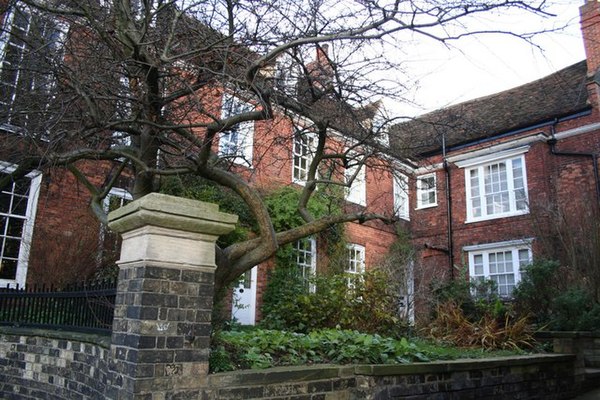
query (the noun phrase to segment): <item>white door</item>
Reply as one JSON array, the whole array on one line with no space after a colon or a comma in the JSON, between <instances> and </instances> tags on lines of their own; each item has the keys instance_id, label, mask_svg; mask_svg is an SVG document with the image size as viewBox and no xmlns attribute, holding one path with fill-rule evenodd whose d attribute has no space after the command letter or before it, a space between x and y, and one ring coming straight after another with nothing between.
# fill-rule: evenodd
<instances>
[{"instance_id":1,"label":"white door","mask_svg":"<svg viewBox=\"0 0 600 400\"><path fill-rule=\"evenodd\" d=\"M245 325L255 325L256 290L257 272L257 267L255 267L243 274L238 286L233 290L232 309L232 318L234 319L239 323Z\"/></svg>"}]
</instances>

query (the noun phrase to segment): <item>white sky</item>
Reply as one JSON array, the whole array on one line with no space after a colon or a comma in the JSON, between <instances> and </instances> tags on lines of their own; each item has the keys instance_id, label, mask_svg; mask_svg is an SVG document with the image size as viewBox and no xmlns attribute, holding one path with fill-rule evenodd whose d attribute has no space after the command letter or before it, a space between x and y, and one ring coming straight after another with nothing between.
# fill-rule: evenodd
<instances>
[{"instance_id":1,"label":"white sky","mask_svg":"<svg viewBox=\"0 0 600 400\"><path fill-rule=\"evenodd\" d=\"M501 27L512 31L549 29L567 24L567 28L560 32L551 32L543 33L535 39L535 43L542 47L543 52L515 37L503 35L486 35L464 38L454 42L455 49L449 49L430 40L416 46L406 55L408 74L418 80L418 86L407 95L421 107L405 105L391 106L391 113L413 116L447 106L508 89L540 78L584 59L585 55L579 25L579 6L583 5L584 0L555 0L556 6L551 9L557 16L553 18L519 15L490 17L487 21L477 21L487 26Z\"/></svg>"}]
</instances>

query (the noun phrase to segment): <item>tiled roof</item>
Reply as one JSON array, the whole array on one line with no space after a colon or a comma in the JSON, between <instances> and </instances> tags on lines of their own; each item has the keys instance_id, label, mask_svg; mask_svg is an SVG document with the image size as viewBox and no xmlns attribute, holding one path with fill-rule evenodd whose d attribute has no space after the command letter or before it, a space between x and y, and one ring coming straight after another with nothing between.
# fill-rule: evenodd
<instances>
[{"instance_id":1,"label":"tiled roof","mask_svg":"<svg viewBox=\"0 0 600 400\"><path fill-rule=\"evenodd\" d=\"M558 118L579 112L589 108L586 86L586 62L582 61L540 79L515 88L429 113L410 121L396 125L390 130L391 150L398 156L409 156L434 154L441 151L441 135L445 133L446 145L450 147L468 143L529 127Z\"/></svg>"}]
</instances>

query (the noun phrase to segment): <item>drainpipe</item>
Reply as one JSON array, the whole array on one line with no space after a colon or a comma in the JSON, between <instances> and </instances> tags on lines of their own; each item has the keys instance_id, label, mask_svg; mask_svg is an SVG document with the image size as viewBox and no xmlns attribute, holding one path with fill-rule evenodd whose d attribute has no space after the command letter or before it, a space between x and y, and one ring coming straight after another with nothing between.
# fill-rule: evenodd
<instances>
[{"instance_id":1,"label":"drainpipe","mask_svg":"<svg viewBox=\"0 0 600 400\"><path fill-rule=\"evenodd\" d=\"M454 280L453 253L453 240L452 217L452 200L451 193L450 172L449 165L446 158L446 147L445 134L442 134L443 167L445 172L445 182L446 180L445 189L446 195L447 229L448 255L451 280Z\"/></svg>"},{"instance_id":2,"label":"drainpipe","mask_svg":"<svg viewBox=\"0 0 600 400\"><path fill-rule=\"evenodd\" d=\"M600 176L598 166L598 154L596 153L577 152L561 151L556 150L556 145L558 141L555 137L556 127L558 121L556 118L554 122L551 126L551 138L547 142L550 146L552 154L558 156L568 156L591 157L593 164L593 169L596 187L596 195L598 204L600 204Z\"/></svg>"}]
</instances>

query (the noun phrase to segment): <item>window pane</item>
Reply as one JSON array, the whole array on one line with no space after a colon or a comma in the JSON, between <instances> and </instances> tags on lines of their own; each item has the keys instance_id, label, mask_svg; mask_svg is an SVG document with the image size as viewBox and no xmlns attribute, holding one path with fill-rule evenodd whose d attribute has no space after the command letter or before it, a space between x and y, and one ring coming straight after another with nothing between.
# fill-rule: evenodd
<instances>
[{"instance_id":1,"label":"window pane","mask_svg":"<svg viewBox=\"0 0 600 400\"><path fill-rule=\"evenodd\" d=\"M14 259L18 259L20 248L21 239L16 239L6 238L4 242L3 256L2 257L3 259L7 258Z\"/></svg>"},{"instance_id":2,"label":"window pane","mask_svg":"<svg viewBox=\"0 0 600 400\"><path fill-rule=\"evenodd\" d=\"M11 195L3 192L1 193L0 194L0 213L10 213Z\"/></svg>"},{"instance_id":3,"label":"window pane","mask_svg":"<svg viewBox=\"0 0 600 400\"><path fill-rule=\"evenodd\" d=\"M483 265L483 255L478 254L480 255L476 255L473 257L474 263L474 271L475 275L482 275L484 274Z\"/></svg>"},{"instance_id":4,"label":"window pane","mask_svg":"<svg viewBox=\"0 0 600 400\"><path fill-rule=\"evenodd\" d=\"M7 279L12 280L16 278L17 266L17 260L0 259L0 279Z\"/></svg>"},{"instance_id":5,"label":"window pane","mask_svg":"<svg viewBox=\"0 0 600 400\"><path fill-rule=\"evenodd\" d=\"M7 228L6 235L7 236L18 238L21 238L23 229L23 226L25 221L24 219L14 218L9 218L8 220L8 224Z\"/></svg>"},{"instance_id":6,"label":"window pane","mask_svg":"<svg viewBox=\"0 0 600 400\"><path fill-rule=\"evenodd\" d=\"M251 287L252 281L252 275L251 270L247 271L243 274L242 282L243 288L248 289L252 288Z\"/></svg>"},{"instance_id":7,"label":"window pane","mask_svg":"<svg viewBox=\"0 0 600 400\"><path fill-rule=\"evenodd\" d=\"M13 196L12 205L12 214L15 215L25 216L26 215L27 207L27 197L19 196L15 195Z\"/></svg>"},{"instance_id":8,"label":"window pane","mask_svg":"<svg viewBox=\"0 0 600 400\"><path fill-rule=\"evenodd\" d=\"M434 204L436 201L436 193L434 192L429 192L427 200L428 204Z\"/></svg>"},{"instance_id":9,"label":"window pane","mask_svg":"<svg viewBox=\"0 0 600 400\"><path fill-rule=\"evenodd\" d=\"M21 179L17 180L14 184L14 193L26 196L28 193L30 186L30 180L27 178L23 179Z\"/></svg>"}]
</instances>

